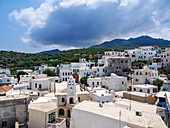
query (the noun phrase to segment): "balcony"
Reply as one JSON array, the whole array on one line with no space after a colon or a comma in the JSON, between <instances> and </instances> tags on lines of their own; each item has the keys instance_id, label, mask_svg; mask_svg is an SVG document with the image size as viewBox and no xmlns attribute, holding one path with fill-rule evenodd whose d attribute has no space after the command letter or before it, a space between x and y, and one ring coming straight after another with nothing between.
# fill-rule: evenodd
<instances>
[{"instance_id":1,"label":"balcony","mask_svg":"<svg viewBox=\"0 0 170 128\"><path fill-rule=\"evenodd\" d=\"M51 123L47 123L47 128L66 128L66 119L64 118L57 118L56 120Z\"/></svg>"}]
</instances>

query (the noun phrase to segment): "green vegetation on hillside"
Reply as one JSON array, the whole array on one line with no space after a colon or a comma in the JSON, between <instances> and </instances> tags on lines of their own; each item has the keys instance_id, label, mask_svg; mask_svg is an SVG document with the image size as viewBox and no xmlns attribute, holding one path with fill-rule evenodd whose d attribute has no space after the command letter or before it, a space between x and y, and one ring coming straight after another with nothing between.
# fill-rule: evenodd
<instances>
[{"instance_id":1,"label":"green vegetation on hillside","mask_svg":"<svg viewBox=\"0 0 170 128\"><path fill-rule=\"evenodd\" d=\"M98 58L98 57L94 55L99 54L104 54L104 51L110 50L112 49L104 48L105 49L99 48L91 48L85 49L75 49L64 51L63 51L56 53L37 54L29 53L22 53L10 51L0 51L0 57L1 55L0 62L0 67L5 68L9 68L12 72L13 73L18 69L33 69L34 71L34 66L39 66L42 64L47 64L50 66L57 66L58 64L65 63L78 62L79 60L79 58L85 58L88 60L90 60L96 62L96 61ZM57 61L51 61L52 59Z\"/></svg>"},{"instance_id":2,"label":"green vegetation on hillside","mask_svg":"<svg viewBox=\"0 0 170 128\"><path fill-rule=\"evenodd\" d=\"M47 76L57 76L55 75L57 74L49 69L45 69L47 70L43 71L43 74L47 74Z\"/></svg>"}]
</instances>

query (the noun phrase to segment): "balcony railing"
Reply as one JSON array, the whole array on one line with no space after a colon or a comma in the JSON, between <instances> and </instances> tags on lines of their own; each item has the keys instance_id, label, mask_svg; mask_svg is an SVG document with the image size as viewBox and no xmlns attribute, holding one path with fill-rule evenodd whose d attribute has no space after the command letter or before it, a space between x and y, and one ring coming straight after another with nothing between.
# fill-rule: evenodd
<instances>
[{"instance_id":1,"label":"balcony railing","mask_svg":"<svg viewBox=\"0 0 170 128\"><path fill-rule=\"evenodd\" d=\"M47 123L47 128L66 128L66 119L64 118L57 118L56 120L51 123Z\"/></svg>"}]
</instances>

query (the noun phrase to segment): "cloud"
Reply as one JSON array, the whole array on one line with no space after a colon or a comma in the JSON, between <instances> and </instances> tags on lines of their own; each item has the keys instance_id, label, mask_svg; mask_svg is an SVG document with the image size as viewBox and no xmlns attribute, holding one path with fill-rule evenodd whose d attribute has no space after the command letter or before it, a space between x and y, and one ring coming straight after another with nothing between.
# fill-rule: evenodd
<instances>
[{"instance_id":1,"label":"cloud","mask_svg":"<svg viewBox=\"0 0 170 128\"><path fill-rule=\"evenodd\" d=\"M140 0L63 0L59 1L55 0L47 0L41 4L39 8L35 9L31 7L30 8L22 9L19 11L15 10L9 14L9 17L14 19L18 23L23 26L28 27L28 31L26 34L27 38L22 37L22 41L32 44L34 46L43 46L56 45L62 47L87 47L91 45L97 44L104 40L108 40L121 37L133 36L143 34L151 33L163 25L169 24L170 22L169 18L170 14L170 7L169 9L170 1L168 0L150 0L146 1Z\"/></svg>"}]
</instances>

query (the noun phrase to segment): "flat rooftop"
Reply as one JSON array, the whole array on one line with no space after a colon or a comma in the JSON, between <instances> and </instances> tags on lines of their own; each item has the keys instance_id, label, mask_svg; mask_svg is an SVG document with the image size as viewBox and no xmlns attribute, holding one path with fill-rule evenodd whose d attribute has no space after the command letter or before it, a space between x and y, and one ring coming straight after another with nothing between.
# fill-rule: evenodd
<instances>
[{"instance_id":1,"label":"flat rooftop","mask_svg":"<svg viewBox=\"0 0 170 128\"><path fill-rule=\"evenodd\" d=\"M131 91L133 92L123 92L125 93L138 96L142 97L146 97L150 95L151 95L151 94L140 92L133 91L135 92Z\"/></svg>"},{"instance_id":2,"label":"flat rooftop","mask_svg":"<svg viewBox=\"0 0 170 128\"><path fill-rule=\"evenodd\" d=\"M156 105L152 105L145 103L133 100L125 99L118 98L120 99L116 99L115 104L116 105L120 107L127 108L129 108L130 107L130 103L131 101L131 110L134 110L135 112L135 110L143 112L154 113L156 113L156 109L157 109Z\"/></svg>"},{"instance_id":3,"label":"flat rooftop","mask_svg":"<svg viewBox=\"0 0 170 128\"><path fill-rule=\"evenodd\" d=\"M30 80L36 81L49 80L51 79L48 77L44 77L42 78L32 79Z\"/></svg>"},{"instance_id":4,"label":"flat rooftop","mask_svg":"<svg viewBox=\"0 0 170 128\"><path fill-rule=\"evenodd\" d=\"M108 117L114 119L119 120L119 113L121 110L121 121L127 122L127 124L137 125L139 127L145 127L162 128L167 128L165 124L159 115L155 114L156 113L142 112L142 116L136 116L136 112L137 111L133 110L130 111L125 108L117 106L113 103L105 103L102 108L100 106L99 108L99 103L94 102L90 101L84 101L80 103L73 108L73 112L75 108L75 110L79 110L86 111L88 115L88 113L98 115L105 117ZM141 107L143 107L142 105ZM146 105L145 107L147 107Z\"/></svg>"},{"instance_id":5,"label":"flat rooftop","mask_svg":"<svg viewBox=\"0 0 170 128\"><path fill-rule=\"evenodd\" d=\"M43 102L39 103L30 103L29 105L29 109L40 111L45 112L53 111L51 110L57 109L57 104L54 102Z\"/></svg>"},{"instance_id":6,"label":"flat rooftop","mask_svg":"<svg viewBox=\"0 0 170 128\"><path fill-rule=\"evenodd\" d=\"M140 85L133 85L133 87L146 88L157 88L157 86L148 84L142 84Z\"/></svg>"},{"instance_id":7,"label":"flat rooftop","mask_svg":"<svg viewBox=\"0 0 170 128\"><path fill-rule=\"evenodd\" d=\"M21 95L23 96L13 96L15 97L11 96L0 96L0 101L12 100L23 99L28 98L28 96L24 95L25 96Z\"/></svg>"},{"instance_id":8,"label":"flat rooftop","mask_svg":"<svg viewBox=\"0 0 170 128\"><path fill-rule=\"evenodd\" d=\"M96 90L92 91L92 94L95 95L100 96L98 97L103 96L113 96L113 94L108 92L110 91L109 90L103 89L101 90Z\"/></svg>"},{"instance_id":9,"label":"flat rooftop","mask_svg":"<svg viewBox=\"0 0 170 128\"><path fill-rule=\"evenodd\" d=\"M163 91L160 91L162 92L158 92L156 95L156 97L166 98L165 97L165 93L167 92Z\"/></svg>"}]
</instances>

